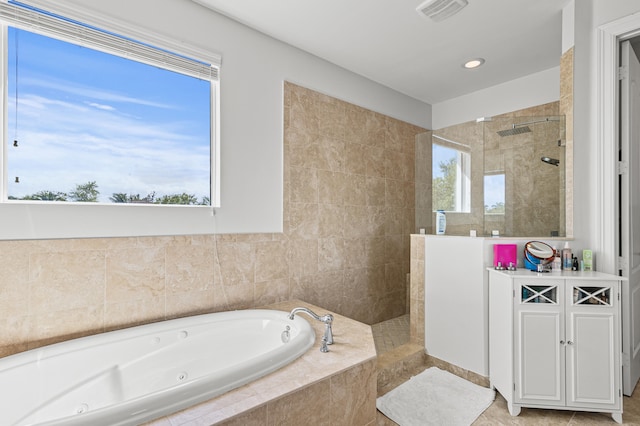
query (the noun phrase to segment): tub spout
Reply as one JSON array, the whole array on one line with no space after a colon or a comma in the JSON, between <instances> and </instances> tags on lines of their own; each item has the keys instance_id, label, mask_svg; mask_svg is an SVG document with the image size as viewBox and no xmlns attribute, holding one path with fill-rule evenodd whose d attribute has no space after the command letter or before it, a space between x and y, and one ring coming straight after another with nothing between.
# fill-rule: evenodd
<instances>
[{"instance_id":1,"label":"tub spout","mask_svg":"<svg viewBox=\"0 0 640 426\"><path fill-rule=\"evenodd\" d=\"M289 319L293 321L295 314L302 312L321 322L325 323L325 333L323 337L323 348L326 349L326 345L330 345L334 343L332 331L332 327L333 315L327 314L320 316L315 313L311 310L307 308L303 307L299 307L293 309L289 315ZM323 352L329 351L327 350L323 350Z\"/></svg>"}]
</instances>

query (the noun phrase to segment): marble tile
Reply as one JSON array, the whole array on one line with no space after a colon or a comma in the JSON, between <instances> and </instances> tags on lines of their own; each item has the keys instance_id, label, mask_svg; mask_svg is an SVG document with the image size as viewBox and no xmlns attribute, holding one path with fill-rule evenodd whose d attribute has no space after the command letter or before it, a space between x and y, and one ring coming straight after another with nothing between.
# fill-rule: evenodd
<instances>
[{"instance_id":1,"label":"marble tile","mask_svg":"<svg viewBox=\"0 0 640 426\"><path fill-rule=\"evenodd\" d=\"M316 169L305 168L301 167L292 167L290 170L290 194L289 201L296 203L318 203L318 187L319 183Z\"/></svg>"},{"instance_id":2,"label":"marble tile","mask_svg":"<svg viewBox=\"0 0 640 426\"><path fill-rule=\"evenodd\" d=\"M218 241L215 256L215 266L219 268L221 283L227 285L253 283L255 279L255 254L252 243L246 242L230 242Z\"/></svg>"},{"instance_id":3,"label":"marble tile","mask_svg":"<svg viewBox=\"0 0 640 426\"><path fill-rule=\"evenodd\" d=\"M165 296L164 294L157 296L153 296L141 299L127 300L109 303L105 303L104 320L105 331L115 330L131 326L140 325L165 319Z\"/></svg>"},{"instance_id":4,"label":"marble tile","mask_svg":"<svg viewBox=\"0 0 640 426\"><path fill-rule=\"evenodd\" d=\"M331 377L330 382L330 411L332 418L331 425L366 425L375 419L376 413L376 408L375 404L377 380L376 363L374 360L361 364L341 374Z\"/></svg>"},{"instance_id":5,"label":"marble tile","mask_svg":"<svg viewBox=\"0 0 640 426\"><path fill-rule=\"evenodd\" d=\"M34 315L47 314L51 312L100 305L104 302L105 282L105 253L101 251L70 251L68 252L38 252L30 254L29 263L29 312Z\"/></svg>"},{"instance_id":6,"label":"marble tile","mask_svg":"<svg viewBox=\"0 0 640 426\"><path fill-rule=\"evenodd\" d=\"M29 321L29 341L28 348L30 349L59 342L102 332L104 329L104 307L100 304L76 308L45 312L30 316Z\"/></svg>"},{"instance_id":7,"label":"marble tile","mask_svg":"<svg viewBox=\"0 0 640 426\"><path fill-rule=\"evenodd\" d=\"M342 270L345 256L344 252L345 248L344 239L340 238L327 238L318 240L318 268L319 272Z\"/></svg>"},{"instance_id":8,"label":"marble tile","mask_svg":"<svg viewBox=\"0 0 640 426\"><path fill-rule=\"evenodd\" d=\"M285 241L270 241L268 242L262 242L254 244L255 250L255 282L269 281L287 278L289 276L288 245Z\"/></svg>"},{"instance_id":9,"label":"marble tile","mask_svg":"<svg viewBox=\"0 0 640 426\"><path fill-rule=\"evenodd\" d=\"M29 253L24 251L13 252L6 250L0 250L0 263L3 269L0 275L0 320L10 318L29 314Z\"/></svg>"},{"instance_id":10,"label":"marble tile","mask_svg":"<svg viewBox=\"0 0 640 426\"><path fill-rule=\"evenodd\" d=\"M163 296L165 289L165 252L164 247L155 247L151 248L131 248L111 250L106 255L106 292L104 298L107 303L113 303Z\"/></svg>"}]
</instances>

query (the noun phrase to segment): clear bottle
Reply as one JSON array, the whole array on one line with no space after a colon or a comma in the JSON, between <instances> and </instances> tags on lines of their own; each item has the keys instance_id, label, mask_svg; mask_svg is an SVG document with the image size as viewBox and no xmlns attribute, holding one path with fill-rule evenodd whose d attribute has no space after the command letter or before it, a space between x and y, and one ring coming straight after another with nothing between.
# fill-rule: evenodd
<instances>
[{"instance_id":1,"label":"clear bottle","mask_svg":"<svg viewBox=\"0 0 640 426\"><path fill-rule=\"evenodd\" d=\"M436 234L439 235L443 235L445 234L446 226L446 216L444 211L442 210L437 210L436 215Z\"/></svg>"},{"instance_id":2,"label":"clear bottle","mask_svg":"<svg viewBox=\"0 0 640 426\"><path fill-rule=\"evenodd\" d=\"M566 241L562 253L563 269L567 270L571 270L573 266L572 253L570 246L568 241Z\"/></svg>"},{"instance_id":3,"label":"clear bottle","mask_svg":"<svg viewBox=\"0 0 640 426\"><path fill-rule=\"evenodd\" d=\"M554 249L555 255L553 260L552 269L555 271L561 271L562 269L562 262L560 254L560 251L555 248Z\"/></svg>"}]
</instances>

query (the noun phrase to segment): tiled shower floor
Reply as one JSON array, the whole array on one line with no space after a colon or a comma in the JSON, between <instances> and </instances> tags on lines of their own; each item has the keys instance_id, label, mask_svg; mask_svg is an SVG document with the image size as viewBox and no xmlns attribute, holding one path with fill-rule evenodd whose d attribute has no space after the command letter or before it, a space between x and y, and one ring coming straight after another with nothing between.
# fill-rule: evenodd
<instances>
[{"instance_id":1,"label":"tiled shower floor","mask_svg":"<svg viewBox=\"0 0 640 426\"><path fill-rule=\"evenodd\" d=\"M391 350L409 341L409 314L405 315L372 325L372 331L376 350L378 355Z\"/></svg>"}]
</instances>

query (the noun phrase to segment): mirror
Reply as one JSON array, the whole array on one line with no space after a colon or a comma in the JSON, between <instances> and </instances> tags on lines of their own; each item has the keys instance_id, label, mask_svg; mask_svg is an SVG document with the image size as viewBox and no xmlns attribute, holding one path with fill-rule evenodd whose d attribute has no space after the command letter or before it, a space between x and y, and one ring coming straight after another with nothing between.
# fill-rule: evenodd
<instances>
[{"instance_id":1,"label":"mirror","mask_svg":"<svg viewBox=\"0 0 640 426\"><path fill-rule=\"evenodd\" d=\"M559 106L556 102L543 106L478 121L464 123L430 132L417 139L416 156L416 227L425 227L428 233L433 233L434 211L443 208L447 215L447 234L468 236L474 229L479 237L493 235L523 237L566 237L565 189L566 145L565 117L558 114ZM553 113L548 115L530 114L542 111Z\"/></svg>"}]
</instances>

